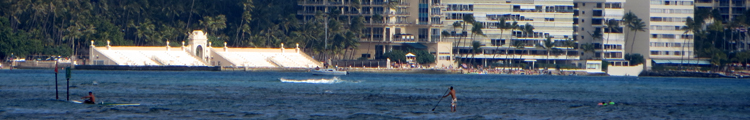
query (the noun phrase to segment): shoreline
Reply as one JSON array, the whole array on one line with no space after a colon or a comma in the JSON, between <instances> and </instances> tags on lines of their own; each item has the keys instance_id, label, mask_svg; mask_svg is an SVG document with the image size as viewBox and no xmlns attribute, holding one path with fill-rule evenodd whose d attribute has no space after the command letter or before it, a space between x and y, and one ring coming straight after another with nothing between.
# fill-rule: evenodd
<instances>
[{"instance_id":1,"label":"shoreline","mask_svg":"<svg viewBox=\"0 0 750 120\"><path fill-rule=\"evenodd\" d=\"M569 71L547 70L530 70L526 69L522 70L484 70L460 69L446 69L424 68L353 68L343 67L339 70L344 70L353 73L395 73L418 74L463 74L486 75L520 75L524 76L533 75L571 76L610 76L606 73L600 74L593 74L580 71ZM240 68L218 67L192 66L126 66L76 65L74 69L79 70L98 70L109 71L107 70L122 71L236 71L259 72L307 72L311 70L307 68ZM633 77L678 77L701 78L725 78L748 79L750 78L750 76L739 75L728 75L717 73L696 72L684 71L642 71L639 75ZM28 69L53 69L51 68L19 68L17 67L13 69L19 69L23 70ZM0 70L7 70L11 68L4 66Z\"/></svg>"}]
</instances>

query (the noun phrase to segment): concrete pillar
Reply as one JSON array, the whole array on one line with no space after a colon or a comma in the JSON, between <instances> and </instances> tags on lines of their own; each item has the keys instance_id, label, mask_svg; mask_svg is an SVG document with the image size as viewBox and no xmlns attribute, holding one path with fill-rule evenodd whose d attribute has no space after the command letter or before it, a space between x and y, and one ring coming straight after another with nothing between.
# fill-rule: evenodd
<instances>
[{"instance_id":1,"label":"concrete pillar","mask_svg":"<svg viewBox=\"0 0 750 120\"><path fill-rule=\"evenodd\" d=\"M94 48L95 50L94 40L91 40L91 45L89 51L89 59L90 57L89 62L92 63L93 63L93 59L90 58L94 57ZM55 64L57 64L57 61L59 61L59 58L56 62ZM55 69L57 69L56 67Z\"/></svg>"},{"instance_id":2,"label":"concrete pillar","mask_svg":"<svg viewBox=\"0 0 750 120\"><path fill-rule=\"evenodd\" d=\"M166 50L169 51L170 51L169 41L166 41Z\"/></svg>"},{"instance_id":3,"label":"concrete pillar","mask_svg":"<svg viewBox=\"0 0 750 120\"><path fill-rule=\"evenodd\" d=\"M111 40L107 40L107 47L106 45L107 49L107 50L111 50L110 41Z\"/></svg>"},{"instance_id":4,"label":"concrete pillar","mask_svg":"<svg viewBox=\"0 0 750 120\"><path fill-rule=\"evenodd\" d=\"M391 61L390 58L387 58L386 65L389 70L391 68L390 61Z\"/></svg>"}]
</instances>

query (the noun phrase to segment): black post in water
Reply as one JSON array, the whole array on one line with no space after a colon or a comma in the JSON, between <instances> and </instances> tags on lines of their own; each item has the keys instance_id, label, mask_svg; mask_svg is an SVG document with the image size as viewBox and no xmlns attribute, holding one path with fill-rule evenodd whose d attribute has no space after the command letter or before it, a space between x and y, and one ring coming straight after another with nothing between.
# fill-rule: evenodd
<instances>
[{"instance_id":1,"label":"black post in water","mask_svg":"<svg viewBox=\"0 0 750 120\"><path fill-rule=\"evenodd\" d=\"M70 99L69 94L70 92L69 87L69 83L71 76L71 67L66 67L66 71L67 85L67 101L71 101L68 99Z\"/></svg>"},{"instance_id":2,"label":"black post in water","mask_svg":"<svg viewBox=\"0 0 750 120\"><path fill-rule=\"evenodd\" d=\"M56 92L55 91L56 100L59 100L58 84L58 64L59 63L55 62L55 69L54 67L55 75L55 90Z\"/></svg>"}]
</instances>

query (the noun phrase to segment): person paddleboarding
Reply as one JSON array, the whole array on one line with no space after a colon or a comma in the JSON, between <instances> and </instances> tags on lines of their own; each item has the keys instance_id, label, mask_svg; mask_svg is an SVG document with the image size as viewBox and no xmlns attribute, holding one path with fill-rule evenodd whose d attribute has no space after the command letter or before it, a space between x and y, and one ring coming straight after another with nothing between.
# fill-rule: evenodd
<instances>
[{"instance_id":1,"label":"person paddleboarding","mask_svg":"<svg viewBox=\"0 0 750 120\"><path fill-rule=\"evenodd\" d=\"M94 104L96 103L95 101L95 97L92 92L89 92L89 95L81 98L82 99L86 100L82 103L90 104Z\"/></svg>"},{"instance_id":2,"label":"person paddleboarding","mask_svg":"<svg viewBox=\"0 0 750 120\"><path fill-rule=\"evenodd\" d=\"M453 90L453 86L450 87L450 92L448 93L444 96L441 98L444 98L450 95L452 97L451 108L451 112L455 112L456 110L457 98L455 94L456 94L454 88Z\"/></svg>"}]
</instances>

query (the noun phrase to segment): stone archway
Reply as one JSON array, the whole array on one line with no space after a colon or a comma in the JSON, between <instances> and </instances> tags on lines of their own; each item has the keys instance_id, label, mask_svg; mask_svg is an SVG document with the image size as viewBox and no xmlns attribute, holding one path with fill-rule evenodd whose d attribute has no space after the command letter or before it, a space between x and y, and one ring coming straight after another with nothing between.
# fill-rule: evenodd
<instances>
[{"instance_id":1,"label":"stone archway","mask_svg":"<svg viewBox=\"0 0 750 120\"><path fill-rule=\"evenodd\" d=\"M200 45L199 44L196 48L195 53L196 51L195 55L200 58L203 59L205 58L203 58L204 56L203 47Z\"/></svg>"}]
</instances>

